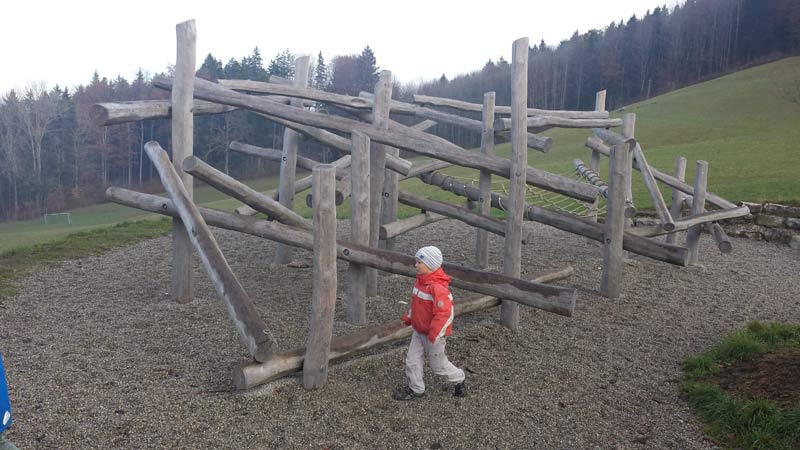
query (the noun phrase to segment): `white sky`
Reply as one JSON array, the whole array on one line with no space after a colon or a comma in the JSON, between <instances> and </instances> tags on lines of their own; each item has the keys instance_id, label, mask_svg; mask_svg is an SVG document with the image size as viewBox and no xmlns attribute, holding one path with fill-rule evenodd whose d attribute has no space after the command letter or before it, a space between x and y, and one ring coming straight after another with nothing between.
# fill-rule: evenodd
<instances>
[{"instance_id":1,"label":"white sky","mask_svg":"<svg viewBox=\"0 0 800 450\"><path fill-rule=\"evenodd\" d=\"M612 21L626 20L635 13L639 17L661 4L673 5L676 0L523 0L519 1L407 0L392 2L377 0L264 0L256 2L233 0L219 2L172 0L139 0L128 2L85 0L60 1L40 0L6 0L0 7L0 96L12 88L21 89L36 83L74 87L89 82L94 71L111 80L120 75L131 81L139 68L150 75L164 70L175 61L175 24L195 18L197 33L197 67L209 52L224 63L231 58L241 59L258 46L266 64L285 47L297 55L322 53L328 63L334 55L359 53L368 44L374 50L379 67L392 71L396 79L407 82L438 78L443 73L449 78L481 68L488 59L510 58L512 42L519 37L529 37L531 45L543 39L550 46L570 37L575 30L583 33L593 28L601 29Z\"/></svg>"}]
</instances>

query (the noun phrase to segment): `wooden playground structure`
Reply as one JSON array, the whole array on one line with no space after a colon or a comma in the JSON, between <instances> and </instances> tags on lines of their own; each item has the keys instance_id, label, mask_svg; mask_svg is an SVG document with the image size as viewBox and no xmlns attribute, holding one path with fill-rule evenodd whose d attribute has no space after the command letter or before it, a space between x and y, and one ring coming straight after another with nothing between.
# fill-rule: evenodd
<instances>
[{"instance_id":1,"label":"wooden playground structure","mask_svg":"<svg viewBox=\"0 0 800 450\"><path fill-rule=\"evenodd\" d=\"M106 196L114 202L173 217L173 297L183 303L192 301L191 253L196 251L229 312L239 336L252 358L233 373L236 388L247 389L302 369L306 389L324 386L330 362L383 343L409 336L411 330L399 321L366 328L346 336L332 337L337 284L336 260L348 261L346 320L355 325L367 324L366 298L377 295L378 270L414 278L413 256L394 251L394 239L401 234L443 219L457 219L477 229L474 269L445 263L443 267L452 278L452 285L479 295L456 303L456 315L500 305L500 322L513 330L519 322L519 304L570 317L575 309L576 290L547 284L571 275L571 268L554 271L531 280L520 279L522 246L527 241L522 220L536 221L602 243L603 269L599 293L613 299L622 292L625 251L681 266L697 263L700 232L706 226L725 253L731 250L730 241L716 221L750 214L747 207L734 204L706 190L708 163L699 160L693 186L684 182L686 159L678 158L673 176L649 166L640 143L635 140L635 114L614 120L605 109L605 91L598 92L594 111L556 111L528 108L528 38L513 42L511 106L496 106L494 92L485 93L482 104L418 95L412 104L391 100L391 73L383 70L373 92L353 97L308 88L308 57L297 57L294 81L273 77L267 82L224 80L214 83L195 77L195 25L193 19L177 25L177 59L173 78L153 80L156 86L171 91L171 99L97 104L92 111L99 126L159 118L172 119L172 161L159 143L152 141L145 145L169 198L110 187ZM255 235L277 242L275 263L289 263L294 246L313 251L312 311L306 348L278 350L267 319L262 319L225 259L208 226ZM274 192L260 193L193 157L193 115L228 113L241 108L286 127L282 149L268 149L233 141L229 149L281 162L280 185ZM528 166L528 148L547 153L553 146L552 140L539 134L558 127L592 129L585 145L592 151L589 164L576 160L574 178ZM660 220L656 226L630 228L629 223L636 212L631 193L632 169L641 172ZM245 204L232 213L195 206L192 198L192 178L199 179ZM482 134L480 151L471 151L424 131L440 122ZM581 203L589 213L586 217L525 202L528 186ZM435 201L399 188L399 181L413 177L466 198L467 206ZM300 134L348 154L330 165L297 155ZM488 232L504 237L502 273L487 272ZM437 171L453 165L480 170L478 188ZM336 207L349 198L351 206L351 236L336 236ZM305 200L313 208L313 220L305 219L292 210L296 194L311 189ZM322 114L305 108L309 104L325 103L346 111L352 118ZM420 209L420 215L401 220L397 218L398 202ZM511 141L511 155L508 160L494 155L495 141ZM400 157L399 149L432 159L417 166ZM419 117L420 122L409 127L391 119L391 114ZM493 175L507 180L507 195L492 191ZM658 186L659 181L672 189L671 207L667 207ZM482 121L434 108L440 106L452 111L481 112ZM505 221L490 217L491 207L505 210ZM603 156L610 158L605 181L599 169ZM312 176L297 179L296 167L312 170ZM676 243L680 231L686 231L685 246ZM685 205L692 211L687 217L680 217ZM274 220L252 217L261 212Z\"/></svg>"}]
</instances>

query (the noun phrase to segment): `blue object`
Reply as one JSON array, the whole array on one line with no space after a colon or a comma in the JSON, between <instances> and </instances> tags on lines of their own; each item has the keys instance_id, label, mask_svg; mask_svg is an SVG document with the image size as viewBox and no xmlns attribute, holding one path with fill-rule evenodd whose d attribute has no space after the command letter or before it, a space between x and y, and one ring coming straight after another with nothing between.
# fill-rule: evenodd
<instances>
[{"instance_id":1,"label":"blue object","mask_svg":"<svg viewBox=\"0 0 800 450\"><path fill-rule=\"evenodd\" d=\"M3 368L2 356L0 353L0 433L2 433L12 424L11 409L4 369Z\"/></svg>"}]
</instances>

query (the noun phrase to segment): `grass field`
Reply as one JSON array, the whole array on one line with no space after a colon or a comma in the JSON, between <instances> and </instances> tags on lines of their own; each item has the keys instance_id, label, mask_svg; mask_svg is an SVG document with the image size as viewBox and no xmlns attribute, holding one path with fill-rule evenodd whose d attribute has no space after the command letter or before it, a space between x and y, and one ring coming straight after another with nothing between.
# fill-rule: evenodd
<instances>
[{"instance_id":1,"label":"grass field","mask_svg":"<svg viewBox=\"0 0 800 450\"><path fill-rule=\"evenodd\" d=\"M651 165L670 174L677 155L688 158L687 179L691 184L696 160L702 159L709 162L709 190L732 201L772 202L800 204L800 179L797 175L797 164L800 160L800 105L784 99L784 88L800 80L800 56L750 69L627 106L624 112L637 113L636 135ZM72 224L68 225L63 217L55 218L46 226L42 219L20 222L0 223L0 254L19 247L60 239L69 234L127 221L154 217L136 210L113 204L102 204L71 211ZM572 176L572 160L579 157L588 163L590 152L583 144L590 130L553 130L544 134L553 138L555 144L549 155L529 151L530 164L554 173ZM195 190L196 201L208 207L230 210L241 204L206 186ZM436 199L461 202L456 196L416 180L406 180L402 187ZM636 207L647 210L653 205L638 173L634 171L633 184ZM447 172L468 181L478 179L477 170L452 167ZM262 191L275 188L277 179L249 180L248 185ZM308 217L311 213L305 205L305 192L296 197L296 210ZM509 156L509 144L503 144L496 148L498 156ZM340 218L349 217L349 205L345 204L337 210ZM400 216L415 214L414 209L401 206ZM669 203L669 190L662 187L662 191ZM623 112L615 111L611 115L620 118ZM606 173L605 160L601 169L602 176ZM503 190L498 183L494 190Z\"/></svg>"}]
</instances>

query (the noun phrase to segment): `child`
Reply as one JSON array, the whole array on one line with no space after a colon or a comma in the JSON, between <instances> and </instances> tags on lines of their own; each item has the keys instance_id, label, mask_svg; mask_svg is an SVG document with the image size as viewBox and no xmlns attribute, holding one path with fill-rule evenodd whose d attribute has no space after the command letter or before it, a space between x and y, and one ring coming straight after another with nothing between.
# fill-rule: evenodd
<instances>
[{"instance_id":1,"label":"child","mask_svg":"<svg viewBox=\"0 0 800 450\"><path fill-rule=\"evenodd\" d=\"M454 315L452 295L448 289L450 278L441 268L443 260L442 253L437 247L427 246L419 249L415 255L417 275L412 294L411 306L402 319L404 323L413 327L413 331L405 362L405 371L409 384L393 394L395 400L413 400L424 396L425 388L423 377L424 354L427 353L430 365L435 374L446 377L447 381L455 384L453 396L466 397L465 372L450 362L445 354L446 336L451 335Z\"/></svg>"},{"instance_id":2,"label":"child","mask_svg":"<svg viewBox=\"0 0 800 450\"><path fill-rule=\"evenodd\" d=\"M11 425L11 410L5 376L4 373L2 359L2 355L0 355L0 450L19 450L13 444L5 440L4 435L5 430Z\"/></svg>"}]
</instances>

